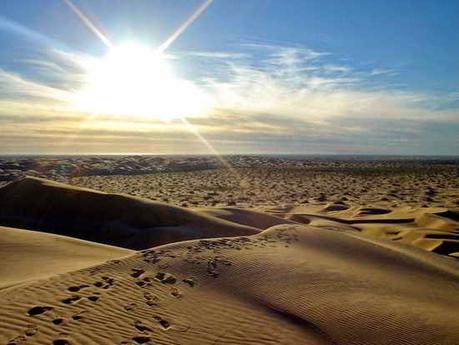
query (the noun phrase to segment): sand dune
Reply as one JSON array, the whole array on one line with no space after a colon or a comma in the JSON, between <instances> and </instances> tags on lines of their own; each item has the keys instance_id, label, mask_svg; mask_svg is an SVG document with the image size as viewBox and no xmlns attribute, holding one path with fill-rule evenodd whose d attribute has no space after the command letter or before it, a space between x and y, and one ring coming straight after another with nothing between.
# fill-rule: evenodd
<instances>
[{"instance_id":1,"label":"sand dune","mask_svg":"<svg viewBox=\"0 0 459 345\"><path fill-rule=\"evenodd\" d=\"M381 238L415 246L430 251L449 256L459 257L459 212L442 208L431 207L415 208L411 207L389 208L382 208L351 206L342 203L338 204L329 204L325 206L317 205L298 206L282 208L265 209L265 211L276 216L323 228L340 228L353 229L370 238Z\"/></svg>"},{"instance_id":2,"label":"sand dune","mask_svg":"<svg viewBox=\"0 0 459 345\"><path fill-rule=\"evenodd\" d=\"M0 224L14 227L44 231L117 246L134 249L143 249L166 243L189 239L253 234L258 232L258 229L193 212L182 208L125 195L103 193L92 190L74 187L38 178L28 177L21 180L11 183L0 189Z\"/></svg>"},{"instance_id":3,"label":"sand dune","mask_svg":"<svg viewBox=\"0 0 459 345\"><path fill-rule=\"evenodd\" d=\"M30 280L34 280L99 264L111 259L122 257L133 253L133 251L127 249L94 243L57 235L25 230L4 227L0 227L0 289L11 285Z\"/></svg>"},{"instance_id":4,"label":"sand dune","mask_svg":"<svg viewBox=\"0 0 459 345\"><path fill-rule=\"evenodd\" d=\"M0 189L0 224L28 228L36 231L0 227L0 270L4 289L0 289L0 343L17 344L288 344L388 345L433 344L452 345L459 342L459 277L458 244L458 212L442 208L412 208L366 207L337 203L261 207L257 210L226 207L185 209L125 195L108 194L34 178L27 178ZM168 242L176 242L136 252L129 250L46 233L60 234L131 248L145 248Z\"/></svg>"},{"instance_id":5,"label":"sand dune","mask_svg":"<svg viewBox=\"0 0 459 345\"><path fill-rule=\"evenodd\" d=\"M435 344L450 345L459 343L459 294L459 264L456 260L392 242L367 239L356 233L334 231L301 225L279 225L254 236L191 241L168 245L145 251L127 258L0 292L2 307L0 311L1 341L19 344L21 340L35 344L299 344Z\"/></svg>"}]
</instances>

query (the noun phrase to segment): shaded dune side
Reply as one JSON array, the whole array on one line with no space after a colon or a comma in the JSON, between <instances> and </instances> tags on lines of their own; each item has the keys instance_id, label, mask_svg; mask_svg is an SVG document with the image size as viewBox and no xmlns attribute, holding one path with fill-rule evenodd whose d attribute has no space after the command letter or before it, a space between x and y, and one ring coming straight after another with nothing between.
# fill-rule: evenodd
<instances>
[{"instance_id":1,"label":"shaded dune side","mask_svg":"<svg viewBox=\"0 0 459 345\"><path fill-rule=\"evenodd\" d=\"M53 234L4 227L0 227L0 289L19 283L51 276L62 273L84 268L104 262L108 260L134 254L132 250L85 241Z\"/></svg>"},{"instance_id":2,"label":"shaded dune side","mask_svg":"<svg viewBox=\"0 0 459 345\"><path fill-rule=\"evenodd\" d=\"M307 205L268 209L267 212L277 217L296 222L327 228L339 227L344 229L357 231L364 235L374 238L382 238L410 245L439 254L455 257L459 257L459 211L442 208L428 207L419 208L405 207L383 209L370 207L350 206L340 203L324 205Z\"/></svg>"},{"instance_id":3,"label":"shaded dune side","mask_svg":"<svg viewBox=\"0 0 459 345\"><path fill-rule=\"evenodd\" d=\"M109 194L70 186L37 178L28 177L19 181L11 183L0 189L0 225L43 231L133 249L142 249L166 243L196 238L203 238L227 236L246 235L257 233L259 229L194 212L190 210L125 195Z\"/></svg>"},{"instance_id":4,"label":"shaded dune side","mask_svg":"<svg viewBox=\"0 0 459 345\"><path fill-rule=\"evenodd\" d=\"M31 284L0 293L2 304L0 312L1 343L21 338L36 344L49 344L58 339L74 344L251 344L419 345L454 345L459 343L459 287L459 263L455 260L388 241L367 239L359 234L323 229L301 225L279 225L253 236L187 241L146 250L127 258ZM77 292L71 292L70 287L88 285Z\"/></svg>"}]
</instances>

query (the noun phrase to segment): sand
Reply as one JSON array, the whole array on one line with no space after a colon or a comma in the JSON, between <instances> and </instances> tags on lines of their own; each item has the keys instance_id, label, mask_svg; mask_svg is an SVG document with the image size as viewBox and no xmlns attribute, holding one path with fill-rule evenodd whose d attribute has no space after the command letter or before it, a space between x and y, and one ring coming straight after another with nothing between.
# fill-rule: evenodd
<instances>
[{"instance_id":1,"label":"sand","mask_svg":"<svg viewBox=\"0 0 459 345\"><path fill-rule=\"evenodd\" d=\"M28 281L40 279L62 273L73 271L102 263L110 259L131 255L134 251L122 248L104 245L63 236L6 227L0 227L0 289Z\"/></svg>"},{"instance_id":2,"label":"sand","mask_svg":"<svg viewBox=\"0 0 459 345\"><path fill-rule=\"evenodd\" d=\"M222 191L247 198L229 206L226 199L213 194L207 201L218 201L218 208L198 201L214 191L204 186L211 184L232 185L227 171L200 171L139 176L106 176L73 178L71 183L100 184L98 191L30 177L13 182L0 189L0 273L0 343L23 344L347 344L459 344L459 213L455 205L455 179L441 181L441 175L419 175L418 191L404 192L416 186L415 177L399 182L399 192L392 201L378 200L394 176L377 177L379 185L367 186L374 202L366 202L358 194L359 183L350 181L340 183L356 194L343 195L341 187L298 203L293 195L286 203L279 196L292 192L314 194L301 187L301 183L313 183L316 189L338 177L326 175L309 180L296 171L268 173L247 168L245 178L249 184ZM167 203L138 197L139 192L150 193L159 187L175 202ZM187 197L189 207L180 207L177 201ZM279 186L278 181L292 179L292 185ZM167 194L175 182L177 191ZM423 200L427 192L434 202ZM255 180L261 193L256 195Z\"/></svg>"},{"instance_id":3,"label":"sand","mask_svg":"<svg viewBox=\"0 0 459 345\"><path fill-rule=\"evenodd\" d=\"M67 180L68 183L113 193L124 193L184 207L197 207L208 206L217 207L234 206L245 208L276 207L282 205L298 205L335 202L341 201L353 205L395 208L406 206L419 207L432 207L459 208L459 166L438 165L425 166L411 165L396 167L389 165L358 165L340 162L334 167L308 166L300 168L290 166L277 168L260 166L248 168L240 168L234 171L219 169L185 172L173 172L136 176L129 175L85 176L73 177Z\"/></svg>"}]
</instances>

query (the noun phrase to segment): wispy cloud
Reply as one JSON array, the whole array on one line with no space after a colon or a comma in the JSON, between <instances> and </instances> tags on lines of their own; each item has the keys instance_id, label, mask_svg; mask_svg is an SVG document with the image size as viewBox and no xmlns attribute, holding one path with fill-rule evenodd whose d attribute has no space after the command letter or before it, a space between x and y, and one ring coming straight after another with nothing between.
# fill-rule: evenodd
<instances>
[{"instance_id":1,"label":"wispy cloud","mask_svg":"<svg viewBox=\"0 0 459 345\"><path fill-rule=\"evenodd\" d=\"M224 60L233 59L237 59L248 58L249 56L250 55L244 53L226 52L220 52L198 51L192 51L190 52L186 52L185 55L190 56L202 58L221 59L226 59Z\"/></svg>"},{"instance_id":2,"label":"wispy cloud","mask_svg":"<svg viewBox=\"0 0 459 345\"><path fill-rule=\"evenodd\" d=\"M175 62L192 65L197 61L204 65L194 73L199 76L186 81L213 100L212 109L189 120L219 151L230 152L378 152L388 145L402 152L415 152L416 147L427 147L430 138L443 142L446 148L448 142L454 143L456 139L429 133L432 124L459 128L459 112L457 92L442 95L398 89L386 83L387 79L397 75L398 71L377 66L364 70L338 62L332 54L302 47L253 43L245 44L235 52L201 51L169 53ZM85 139L76 146L82 151L144 152L161 150L165 152L201 152L206 150L193 135L177 122L162 123L158 120L100 114L95 119L72 106L72 98L84 79L83 61L92 57L74 52L51 49L41 56L21 60L35 72L31 76L0 69L0 122L2 126L0 145L4 151L26 151L27 145L37 147L42 150L67 152L81 138Z\"/></svg>"}]
</instances>

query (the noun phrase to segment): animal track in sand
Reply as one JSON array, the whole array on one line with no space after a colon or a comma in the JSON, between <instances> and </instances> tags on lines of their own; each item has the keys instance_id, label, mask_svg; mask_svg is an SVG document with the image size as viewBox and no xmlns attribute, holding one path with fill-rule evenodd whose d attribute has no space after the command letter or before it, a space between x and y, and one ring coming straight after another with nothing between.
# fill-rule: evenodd
<instances>
[{"instance_id":1,"label":"animal track in sand","mask_svg":"<svg viewBox=\"0 0 459 345\"><path fill-rule=\"evenodd\" d=\"M53 341L53 345L69 345L71 344L68 340L64 339L57 339Z\"/></svg>"}]
</instances>

